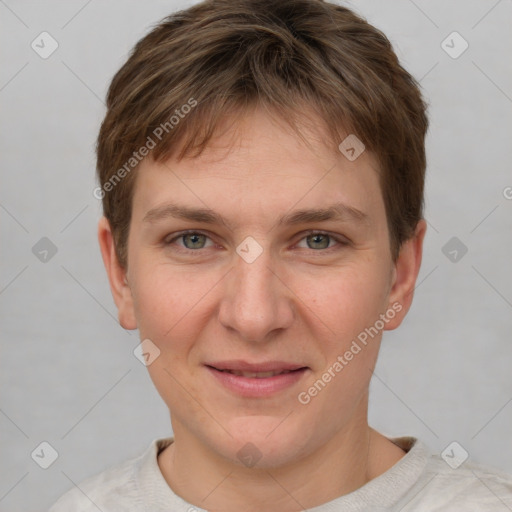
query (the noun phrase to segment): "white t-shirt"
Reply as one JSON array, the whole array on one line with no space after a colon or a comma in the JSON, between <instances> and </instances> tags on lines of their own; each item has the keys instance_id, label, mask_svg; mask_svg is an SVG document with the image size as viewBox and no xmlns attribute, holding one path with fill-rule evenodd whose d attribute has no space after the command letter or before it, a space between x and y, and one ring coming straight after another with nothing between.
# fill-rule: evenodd
<instances>
[{"instance_id":1,"label":"white t-shirt","mask_svg":"<svg viewBox=\"0 0 512 512\"><path fill-rule=\"evenodd\" d=\"M388 438L407 453L388 470L353 492L308 510L312 512L508 512L512 511L512 476L494 468L467 461L454 469L439 454L432 454L424 443L413 437ZM148 512L202 512L206 510L190 504L174 493L165 480L159 468L157 460L158 453L173 442L173 438L154 440L142 455L122 463L86 480L62 496L48 512L123 512L127 511ZM448 456L457 455L451 450Z\"/></svg>"}]
</instances>

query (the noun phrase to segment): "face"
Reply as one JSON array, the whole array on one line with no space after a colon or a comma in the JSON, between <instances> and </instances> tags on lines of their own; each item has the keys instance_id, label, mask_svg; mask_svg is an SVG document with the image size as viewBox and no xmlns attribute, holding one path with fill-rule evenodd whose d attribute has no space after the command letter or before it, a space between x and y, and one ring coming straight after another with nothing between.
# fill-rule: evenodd
<instances>
[{"instance_id":1,"label":"face","mask_svg":"<svg viewBox=\"0 0 512 512\"><path fill-rule=\"evenodd\" d=\"M366 150L353 162L322 144L326 138L320 128L307 136L312 148L305 146L289 129L258 110L212 142L200 157L159 164L146 159L138 169L128 244L128 265L125 285L110 275L122 326L140 329L141 340L150 339L160 354L148 367L154 385L170 409L175 438L186 436L222 457L236 461L240 449L261 453L260 467L288 464L312 453L341 432L347 431L366 418L366 396L383 329L395 328L406 313L411 295L405 296L418 267L407 263L403 269L392 263L386 217L375 158Z\"/></svg>"}]
</instances>

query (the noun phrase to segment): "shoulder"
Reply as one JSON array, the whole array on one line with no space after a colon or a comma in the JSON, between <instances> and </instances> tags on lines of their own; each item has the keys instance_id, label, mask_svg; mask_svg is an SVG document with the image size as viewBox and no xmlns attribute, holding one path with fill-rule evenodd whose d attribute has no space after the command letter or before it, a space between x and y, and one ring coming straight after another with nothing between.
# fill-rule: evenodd
<instances>
[{"instance_id":1,"label":"shoulder","mask_svg":"<svg viewBox=\"0 0 512 512\"><path fill-rule=\"evenodd\" d=\"M138 491L137 474L143 461L157 449L154 440L142 455L112 466L106 470L77 484L73 483L73 488L68 491L50 508L48 512L96 512L100 509L104 512L115 512L135 508L141 498Z\"/></svg>"},{"instance_id":2,"label":"shoulder","mask_svg":"<svg viewBox=\"0 0 512 512\"><path fill-rule=\"evenodd\" d=\"M458 466L452 467L439 455L432 454L421 479L417 484L412 494L414 495L408 502L404 512L409 510L419 512L437 510L444 510L452 512L467 512L467 510L484 510L488 512L512 510L512 476L499 469L472 461L467 461Z\"/></svg>"}]
</instances>

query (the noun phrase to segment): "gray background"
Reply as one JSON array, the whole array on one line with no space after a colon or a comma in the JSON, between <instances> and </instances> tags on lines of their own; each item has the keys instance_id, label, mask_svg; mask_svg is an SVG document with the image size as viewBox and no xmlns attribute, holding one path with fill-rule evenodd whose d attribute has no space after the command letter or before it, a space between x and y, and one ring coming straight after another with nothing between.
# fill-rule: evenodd
<instances>
[{"instance_id":1,"label":"gray background","mask_svg":"<svg viewBox=\"0 0 512 512\"><path fill-rule=\"evenodd\" d=\"M110 80L135 42L159 19L191 2L161 1L46 1L0 0L1 32L0 101L2 110L0 215L2 242L0 292L2 342L0 419L1 439L0 511L43 511L71 486L109 466L141 453L155 437L171 435L168 411L154 389L145 368L133 355L139 334L120 328L95 238L101 203L94 198L94 141L104 113L103 100ZM386 334L371 387L370 424L389 436L416 435L438 453L456 439L474 461L512 472L512 380L511 376L512 290L512 208L511 141L512 73L510 69L512 5L511 0L398 1L365 0L348 3L388 35L404 65L420 80L430 106L431 128L428 138L427 218L429 226L414 304L401 329ZM48 469L39 468L30 455L42 441L48 441L60 455ZM60 46L48 59L42 59L30 46L41 31L48 31ZM441 42L455 30L469 43L469 48L455 60L442 49ZM31 249L44 236L57 246L57 254L41 262ZM454 236L469 250L454 263L443 252L443 246Z\"/></svg>"}]
</instances>

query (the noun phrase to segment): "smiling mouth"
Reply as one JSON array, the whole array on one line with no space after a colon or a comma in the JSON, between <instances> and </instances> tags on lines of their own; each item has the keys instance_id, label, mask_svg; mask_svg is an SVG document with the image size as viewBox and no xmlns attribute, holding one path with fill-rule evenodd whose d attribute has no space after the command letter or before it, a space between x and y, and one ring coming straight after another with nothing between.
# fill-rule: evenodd
<instances>
[{"instance_id":1,"label":"smiling mouth","mask_svg":"<svg viewBox=\"0 0 512 512\"><path fill-rule=\"evenodd\" d=\"M249 397L260 398L268 396L296 385L311 368L295 364L279 361L272 361L261 363L250 363L243 361L224 361L204 365L211 373L224 387L238 395Z\"/></svg>"},{"instance_id":2,"label":"smiling mouth","mask_svg":"<svg viewBox=\"0 0 512 512\"><path fill-rule=\"evenodd\" d=\"M269 361L261 363L253 363L237 360L230 361L219 361L204 365L222 387L237 396L248 398L266 398L297 385L304 377L310 369L309 367L282 361Z\"/></svg>"},{"instance_id":3,"label":"smiling mouth","mask_svg":"<svg viewBox=\"0 0 512 512\"><path fill-rule=\"evenodd\" d=\"M224 373L228 373L234 375L247 378L252 378L261 379L274 377L280 375L286 374L303 370L306 368L304 367L293 370L283 370L260 372L255 372L235 370L224 369L220 369L209 366L213 369Z\"/></svg>"}]
</instances>

